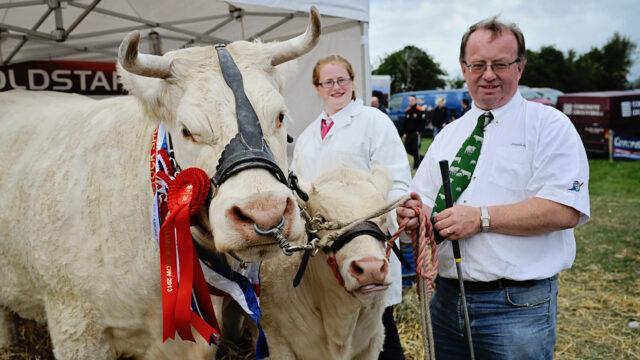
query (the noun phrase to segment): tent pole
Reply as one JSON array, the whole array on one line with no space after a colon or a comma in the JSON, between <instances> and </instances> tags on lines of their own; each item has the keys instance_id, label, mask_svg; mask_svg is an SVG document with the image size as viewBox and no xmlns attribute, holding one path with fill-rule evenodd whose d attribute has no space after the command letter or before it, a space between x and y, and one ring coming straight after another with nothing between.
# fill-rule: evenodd
<instances>
[{"instance_id":1,"label":"tent pole","mask_svg":"<svg viewBox=\"0 0 640 360\"><path fill-rule=\"evenodd\" d=\"M361 36L361 48L362 70L363 74L362 79L362 92L363 90L362 98L365 105L369 105L371 100L371 69L369 55L369 38L368 31L369 29L368 22L360 22Z\"/></svg>"}]
</instances>

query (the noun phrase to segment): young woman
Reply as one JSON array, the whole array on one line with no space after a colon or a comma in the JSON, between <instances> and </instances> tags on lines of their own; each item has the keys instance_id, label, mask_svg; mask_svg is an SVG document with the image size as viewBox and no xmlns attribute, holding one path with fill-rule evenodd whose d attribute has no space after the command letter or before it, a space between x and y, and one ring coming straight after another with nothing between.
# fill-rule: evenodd
<instances>
[{"instance_id":1,"label":"young woman","mask_svg":"<svg viewBox=\"0 0 640 360\"><path fill-rule=\"evenodd\" d=\"M324 110L300 135L295 145L291 168L302 178L311 183L323 172L336 167L349 167L368 171L375 165L381 165L387 168L392 175L393 183L387 198L388 202L408 193L411 177L408 159L401 140L395 127L389 117L378 109L363 105L362 100L356 98L353 82L354 74L351 64L343 57L333 54L320 59L313 69L312 82L324 103ZM385 328L385 345L379 359L404 359L403 353L393 316L393 305L400 303L402 299L401 282L401 272L399 260L392 254L390 264L394 284L387 290L387 308L383 316L383 321ZM392 234L398 228L394 216L389 216L387 221Z\"/></svg>"}]
</instances>

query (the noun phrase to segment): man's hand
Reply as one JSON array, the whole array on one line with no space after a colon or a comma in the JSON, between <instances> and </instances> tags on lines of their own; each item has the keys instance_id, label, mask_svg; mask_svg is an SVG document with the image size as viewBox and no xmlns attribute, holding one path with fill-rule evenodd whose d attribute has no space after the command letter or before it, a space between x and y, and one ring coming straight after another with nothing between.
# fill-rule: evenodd
<instances>
[{"instance_id":1,"label":"man's hand","mask_svg":"<svg viewBox=\"0 0 640 360\"><path fill-rule=\"evenodd\" d=\"M480 208L461 205L457 205L444 210L435 216L434 217L434 231L447 240L457 240L469 237L481 231L481 226L480 219L481 213Z\"/></svg>"},{"instance_id":2,"label":"man's hand","mask_svg":"<svg viewBox=\"0 0 640 360\"><path fill-rule=\"evenodd\" d=\"M420 197L417 193L413 192L410 194L411 198L401 205L396 208L397 221L399 226L400 226L406 222L405 232L406 232L408 236L412 236L418 225L418 220L416 211L412 208L417 207L423 210L423 204Z\"/></svg>"}]
</instances>

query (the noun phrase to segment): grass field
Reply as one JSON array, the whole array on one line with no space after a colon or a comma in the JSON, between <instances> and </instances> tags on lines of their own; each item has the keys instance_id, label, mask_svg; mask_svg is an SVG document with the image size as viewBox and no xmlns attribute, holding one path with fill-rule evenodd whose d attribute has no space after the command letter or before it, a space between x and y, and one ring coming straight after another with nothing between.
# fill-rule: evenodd
<instances>
[{"instance_id":1,"label":"grass field","mask_svg":"<svg viewBox=\"0 0 640 360\"><path fill-rule=\"evenodd\" d=\"M590 183L591 219L589 223L576 229L577 256L573 267L560 274L558 306L557 339L555 358L561 360L594 359L640 359L640 330L632 324L640 320L640 162L618 161L611 163L606 159L590 159ZM422 359L419 311L419 306L415 289L405 291L403 304L398 307L397 318L401 337L408 359ZM424 139L423 154L432 139Z\"/></svg>"}]
</instances>

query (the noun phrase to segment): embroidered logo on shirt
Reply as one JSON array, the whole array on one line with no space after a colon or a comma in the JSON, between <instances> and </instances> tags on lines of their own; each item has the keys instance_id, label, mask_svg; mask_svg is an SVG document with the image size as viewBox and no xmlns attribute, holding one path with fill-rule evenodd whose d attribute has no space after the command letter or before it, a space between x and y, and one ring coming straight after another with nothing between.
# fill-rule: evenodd
<instances>
[{"instance_id":1,"label":"embroidered logo on shirt","mask_svg":"<svg viewBox=\"0 0 640 360\"><path fill-rule=\"evenodd\" d=\"M579 192L581 187L584 183L580 183L579 181L574 181L571 189L570 187L568 190L573 191Z\"/></svg>"}]
</instances>

